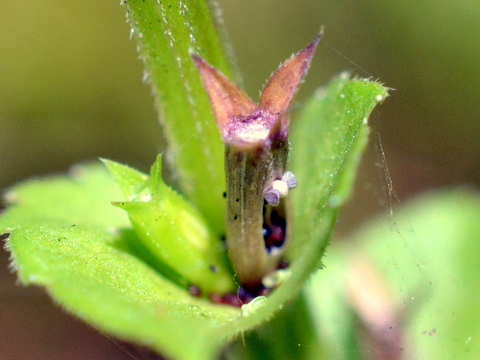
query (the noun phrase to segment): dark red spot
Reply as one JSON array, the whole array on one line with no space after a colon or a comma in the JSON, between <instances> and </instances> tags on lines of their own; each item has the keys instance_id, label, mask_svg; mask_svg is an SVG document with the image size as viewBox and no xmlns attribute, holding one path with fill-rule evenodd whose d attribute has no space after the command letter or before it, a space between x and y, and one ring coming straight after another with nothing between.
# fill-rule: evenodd
<instances>
[{"instance_id":1,"label":"dark red spot","mask_svg":"<svg viewBox=\"0 0 480 360\"><path fill-rule=\"evenodd\" d=\"M282 247L285 241L286 233L286 227L287 225L285 219L282 217L273 209L270 214L269 222L263 224L263 228L262 230L265 243L266 250L270 253L273 249Z\"/></svg>"},{"instance_id":2,"label":"dark red spot","mask_svg":"<svg viewBox=\"0 0 480 360\"><path fill-rule=\"evenodd\" d=\"M231 293L223 295L214 294L210 294L211 301L215 303L229 305L239 307L244 304L248 303L256 297L258 296L265 295L270 291L266 288L262 286L255 289L248 289L242 286L236 293Z\"/></svg>"},{"instance_id":3,"label":"dark red spot","mask_svg":"<svg viewBox=\"0 0 480 360\"><path fill-rule=\"evenodd\" d=\"M199 287L194 285L191 285L188 290L191 295L195 297L200 297L201 295L201 291Z\"/></svg>"},{"instance_id":4,"label":"dark red spot","mask_svg":"<svg viewBox=\"0 0 480 360\"><path fill-rule=\"evenodd\" d=\"M217 294L211 294L210 297L211 301L218 304L222 304L234 306L239 307L243 305L239 298L238 298L236 294L227 294L222 296Z\"/></svg>"}]
</instances>

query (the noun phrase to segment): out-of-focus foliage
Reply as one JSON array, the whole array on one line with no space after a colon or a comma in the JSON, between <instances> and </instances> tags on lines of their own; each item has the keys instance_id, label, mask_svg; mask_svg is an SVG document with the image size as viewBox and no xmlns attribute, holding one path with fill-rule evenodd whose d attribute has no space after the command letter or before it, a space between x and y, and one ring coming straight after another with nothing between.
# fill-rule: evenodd
<instances>
[{"instance_id":1,"label":"out-of-focus foliage","mask_svg":"<svg viewBox=\"0 0 480 360\"><path fill-rule=\"evenodd\" d=\"M474 359L480 351L480 343L475 340L475 335L480 329L480 308L471 300L477 296L480 286L478 279L480 249L478 245L480 229L480 193L471 189L450 189L433 191L406 202L394 212L393 220L380 217L366 224L351 236L349 241L333 246L325 262L327 269L316 274L306 292L319 336L326 349L336 349L324 358L331 359L403 359L407 360L434 359Z\"/></svg>"}]
</instances>

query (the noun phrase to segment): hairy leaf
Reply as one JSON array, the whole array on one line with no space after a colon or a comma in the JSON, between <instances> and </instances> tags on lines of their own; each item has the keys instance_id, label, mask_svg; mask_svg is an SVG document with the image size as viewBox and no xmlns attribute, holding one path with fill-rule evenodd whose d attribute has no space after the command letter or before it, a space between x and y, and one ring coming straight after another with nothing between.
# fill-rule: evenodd
<instances>
[{"instance_id":1,"label":"hairy leaf","mask_svg":"<svg viewBox=\"0 0 480 360\"><path fill-rule=\"evenodd\" d=\"M224 234L224 223L225 199L221 196L225 190L225 180L223 158L223 144L216 126L206 94L201 84L200 77L191 57L192 52L200 55L227 75L231 74L217 31L218 25L215 20L216 11L210 11L207 1L184 0L186 1L127 0L122 2L127 8L127 18L132 28L132 33L138 42L140 55L146 67L146 77L151 84L164 133L168 144L167 159L176 175L176 180L187 197L204 215L217 235Z\"/></svg>"}]
</instances>

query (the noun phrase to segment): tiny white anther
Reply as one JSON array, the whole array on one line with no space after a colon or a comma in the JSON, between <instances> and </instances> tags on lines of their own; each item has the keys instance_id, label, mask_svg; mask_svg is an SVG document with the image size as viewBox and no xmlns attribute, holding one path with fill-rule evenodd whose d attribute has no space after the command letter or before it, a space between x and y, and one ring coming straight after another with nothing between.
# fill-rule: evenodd
<instances>
[{"instance_id":1,"label":"tiny white anther","mask_svg":"<svg viewBox=\"0 0 480 360\"><path fill-rule=\"evenodd\" d=\"M282 181L286 182L287 185L289 189L295 188L297 185L297 180L295 175L290 171L285 171L282 177Z\"/></svg>"},{"instance_id":2,"label":"tiny white anther","mask_svg":"<svg viewBox=\"0 0 480 360\"><path fill-rule=\"evenodd\" d=\"M269 189L271 190L266 191L264 195L265 197L265 201L269 204L275 207L279 205L280 199L280 193L279 191L274 189Z\"/></svg>"},{"instance_id":3,"label":"tiny white anther","mask_svg":"<svg viewBox=\"0 0 480 360\"><path fill-rule=\"evenodd\" d=\"M281 180L274 180L272 184L272 188L273 190L277 190L280 195L280 197L284 197L288 195L289 188L287 183L285 181Z\"/></svg>"}]
</instances>

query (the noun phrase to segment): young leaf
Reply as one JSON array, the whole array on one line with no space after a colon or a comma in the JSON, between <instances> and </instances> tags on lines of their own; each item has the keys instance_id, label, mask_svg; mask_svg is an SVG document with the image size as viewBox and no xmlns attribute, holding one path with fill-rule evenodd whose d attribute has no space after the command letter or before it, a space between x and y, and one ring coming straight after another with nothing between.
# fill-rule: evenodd
<instances>
[{"instance_id":1,"label":"young leaf","mask_svg":"<svg viewBox=\"0 0 480 360\"><path fill-rule=\"evenodd\" d=\"M214 237L200 213L189 203L164 183L162 179L162 160L160 154L151 169L150 177L146 180L144 176L137 176L138 184L132 184L131 169L125 166L105 159L104 162L114 176L117 183L124 191L125 196L136 200L127 202L117 201L114 205L127 211L136 233L151 253L166 264L184 279L183 283L197 287L206 295L214 293L221 295L234 290L233 276L227 264L226 253L219 239ZM141 193L137 195L132 193L132 189L142 189Z\"/></svg>"},{"instance_id":2,"label":"young leaf","mask_svg":"<svg viewBox=\"0 0 480 360\"><path fill-rule=\"evenodd\" d=\"M312 272L321 265L320 260L328 242L329 236L336 218L339 205L346 199L353 185L355 170L368 139L369 128L367 120L374 107L387 96L387 89L375 82L362 79L349 79L349 74L345 73L330 82L328 88L319 89L305 106L292 133L291 169L297 176L298 186L292 193L292 201L294 216L294 225L292 241L289 250L289 256L292 261L292 274L297 266L299 279L305 279Z\"/></svg>"},{"instance_id":3,"label":"young leaf","mask_svg":"<svg viewBox=\"0 0 480 360\"><path fill-rule=\"evenodd\" d=\"M112 199L124 197L121 192L108 178L103 168L97 165L76 165L71 170L69 176L56 176L34 179L17 184L4 195L6 202L15 205L9 207L0 218L0 224L4 225L3 230L0 226L0 232L6 232L21 226L30 225L42 225L46 223L57 223L69 226L74 226L79 222L92 226L100 227L106 230L116 228L129 227L128 217L122 210L113 208L110 203Z\"/></svg>"},{"instance_id":4,"label":"young leaf","mask_svg":"<svg viewBox=\"0 0 480 360\"><path fill-rule=\"evenodd\" d=\"M180 287L150 267L138 253L124 251L131 248L129 242L140 240L132 233L126 212L111 205L110 201L123 196L104 167L90 166L77 166L69 177L64 176L33 180L17 185L5 195L13 203L0 219L0 233L9 233L8 247L12 255L12 265L23 283L43 286L55 300L69 311L103 331L123 339L150 346L166 355L180 359L210 359L225 340L226 334L214 330L222 324L228 324L239 315L239 309L217 305L191 296L186 289Z\"/></svg>"}]
</instances>

